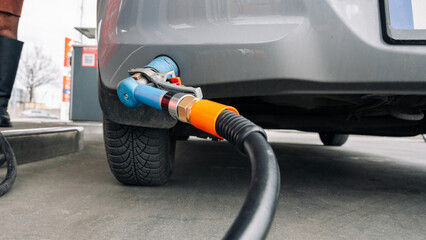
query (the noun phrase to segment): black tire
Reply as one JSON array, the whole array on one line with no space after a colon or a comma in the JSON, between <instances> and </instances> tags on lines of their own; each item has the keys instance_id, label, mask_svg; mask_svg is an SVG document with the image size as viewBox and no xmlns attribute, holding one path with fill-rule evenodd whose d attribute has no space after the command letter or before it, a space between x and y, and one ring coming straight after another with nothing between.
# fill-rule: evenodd
<instances>
[{"instance_id":1,"label":"black tire","mask_svg":"<svg viewBox=\"0 0 426 240\"><path fill-rule=\"evenodd\" d=\"M124 125L115 123L109 120L104 117L103 125L104 139L109 167L116 179L120 182L127 185L156 186L166 184L172 173L173 169L176 140L173 134L171 134L169 129L150 128Z\"/></svg>"},{"instance_id":2,"label":"black tire","mask_svg":"<svg viewBox=\"0 0 426 240\"><path fill-rule=\"evenodd\" d=\"M344 134L326 133L319 133L319 136L322 142L325 146L341 146L347 142L349 136L348 134Z\"/></svg>"}]
</instances>

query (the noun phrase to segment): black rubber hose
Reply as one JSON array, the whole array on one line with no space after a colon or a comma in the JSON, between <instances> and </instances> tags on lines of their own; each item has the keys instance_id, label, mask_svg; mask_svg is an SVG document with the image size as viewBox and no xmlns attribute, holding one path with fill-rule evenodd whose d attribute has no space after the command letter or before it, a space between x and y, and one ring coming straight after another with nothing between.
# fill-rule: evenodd
<instances>
[{"instance_id":1,"label":"black rubber hose","mask_svg":"<svg viewBox=\"0 0 426 240\"><path fill-rule=\"evenodd\" d=\"M236 145L241 152L248 155L250 159L252 172L250 187L244 203L237 217L231 227L227 232L223 239L265 239L274 217L280 190L280 176L279 167L274 153L271 147L266 140L266 135L263 129L245 118L230 111L224 111L219 116L216 123L216 130L218 134L234 145Z\"/></svg>"},{"instance_id":2,"label":"black rubber hose","mask_svg":"<svg viewBox=\"0 0 426 240\"><path fill-rule=\"evenodd\" d=\"M15 181L17 173L17 165L15 156L8 142L5 138L0 131L0 154L4 156L4 160L7 164L7 173L5 178L0 184L0 197L2 196L9 191Z\"/></svg>"}]
</instances>

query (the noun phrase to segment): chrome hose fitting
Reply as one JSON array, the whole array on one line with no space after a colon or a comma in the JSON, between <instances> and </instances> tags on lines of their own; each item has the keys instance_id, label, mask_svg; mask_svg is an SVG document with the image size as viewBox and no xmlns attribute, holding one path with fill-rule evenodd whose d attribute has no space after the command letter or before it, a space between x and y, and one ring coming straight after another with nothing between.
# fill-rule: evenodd
<instances>
[{"instance_id":1,"label":"chrome hose fitting","mask_svg":"<svg viewBox=\"0 0 426 240\"><path fill-rule=\"evenodd\" d=\"M191 95L186 95L180 100L177 106L178 120L186 123L190 123L190 110L194 104L200 100L200 99L197 98Z\"/></svg>"}]
</instances>

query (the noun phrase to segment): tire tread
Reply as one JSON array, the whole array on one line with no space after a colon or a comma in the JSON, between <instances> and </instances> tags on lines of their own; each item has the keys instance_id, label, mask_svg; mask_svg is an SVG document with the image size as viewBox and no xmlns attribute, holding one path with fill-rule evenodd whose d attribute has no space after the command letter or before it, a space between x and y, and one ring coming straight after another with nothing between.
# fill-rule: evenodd
<instances>
[{"instance_id":1,"label":"tire tread","mask_svg":"<svg viewBox=\"0 0 426 240\"><path fill-rule=\"evenodd\" d=\"M167 182L172 170L172 164L174 152L169 152L173 149L171 138L168 129L161 129L130 126L115 123L105 118L104 119L104 139L108 162L111 171L117 180L123 184L132 185L163 185Z\"/></svg>"}]
</instances>

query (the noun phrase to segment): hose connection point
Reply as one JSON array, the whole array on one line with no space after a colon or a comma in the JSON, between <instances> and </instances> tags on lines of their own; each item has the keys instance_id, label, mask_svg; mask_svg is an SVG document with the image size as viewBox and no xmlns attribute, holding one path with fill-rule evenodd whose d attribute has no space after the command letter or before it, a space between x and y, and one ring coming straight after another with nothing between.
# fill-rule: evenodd
<instances>
[{"instance_id":1,"label":"hose connection point","mask_svg":"<svg viewBox=\"0 0 426 240\"><path fill-rule=\"evenodd\" d=\"M219 116L224 110L228 110L237 114L239 112L233 107L225 105L215 102L203 99L198 101L194 103L190 110L190 117L189 119L191 124L195 127L201 130L211 134L222 139L224 137L217 133L216 128L216 122Z\"/></svg>"},{"instance_id":2,"label":"hose connection point","mask_svg":"<svg viewBox=\"0 0 426 240\"><path fill-rule=\"evenodd\" d=\"M168 103L168 111L171 116L176 119L179 120L178 108L183 99L184 99L187 97L192 97L194 96L184 93L175 93L171 98ZM186 111L186 110L187 109L183 110Z\"/></svg>"},{"instance_id":3,"label":"hose connection point","mask_svg":"<svg viewBox=\"0 0 426 240\"><path fill-rule=\"evenodd\" d=\"M185 95L180 101L177 106L178 120L179 120L186 123L190 123L190 111L193 105L201 99L199 99L191 95Z\"/></svg>"}]
</instances>

